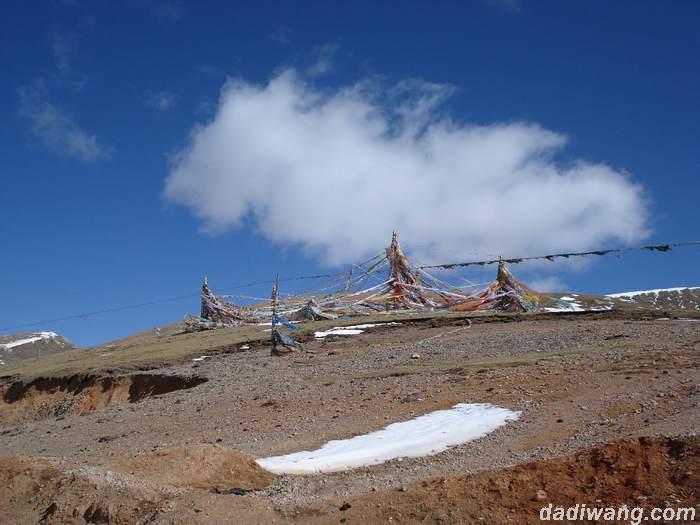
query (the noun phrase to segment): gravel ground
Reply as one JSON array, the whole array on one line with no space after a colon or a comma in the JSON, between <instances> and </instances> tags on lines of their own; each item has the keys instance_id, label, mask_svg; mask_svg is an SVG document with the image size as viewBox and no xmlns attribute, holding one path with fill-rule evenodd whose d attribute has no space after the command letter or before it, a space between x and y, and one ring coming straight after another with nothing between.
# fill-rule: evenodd
<instances>
[{"instance_id":1,"label":"gravel ground","mask_svg":"<svg viewBox=\"0 0 700 525\"><path fill-rule=\"evenodd\" d=\"M158 370L160 374L204 376L208 381L196 387L80 415L68 414L0 429L0 445L4 454L26 457L43 456L60 461L66 468L106 469L138 454L163 448L215 444L260 457L316 448L331 439L347 438L461 402L489 402L522 412L520 419L482 438L431 457L400 460L341 473L307 476L280 476L266 489L237 498L235 506L289 518L299 507L325 506L327 501L387 488L398 488L430 477L479 472L560 456L600 443L637 436L686 435L698 433L700 390L697 359L700 346L700 322L673 320L653 321L576 317L556 319L452 326L408 325L377 327L357 336L340 336L307 343L307 353L274 358L266 348L218 355ZM202 496L184 494L182 501L195 501Z\"/></svg>"}]
</instances>

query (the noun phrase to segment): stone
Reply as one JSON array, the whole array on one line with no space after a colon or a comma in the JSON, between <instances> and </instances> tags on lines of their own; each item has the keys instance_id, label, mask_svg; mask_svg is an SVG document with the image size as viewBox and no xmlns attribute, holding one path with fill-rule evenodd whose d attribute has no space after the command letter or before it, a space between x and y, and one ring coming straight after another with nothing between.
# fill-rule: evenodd
<instances>
[{"instance_id":1,"label":"stone","mask_svg":"<svg viewBox=\"0 0 700 525\"><path fill-rule=\"evenodd\" d=\"M546 500L548 496L547 492L543 489L539 489L535 494L532 499L532 501L541 502Z\"/></svg>"}]
</instances>

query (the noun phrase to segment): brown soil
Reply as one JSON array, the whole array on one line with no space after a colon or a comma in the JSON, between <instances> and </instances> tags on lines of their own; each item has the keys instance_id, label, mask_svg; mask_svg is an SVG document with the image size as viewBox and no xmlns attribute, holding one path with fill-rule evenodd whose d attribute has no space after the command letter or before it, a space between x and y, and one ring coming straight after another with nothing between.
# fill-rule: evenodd
<instances>
[{"instance_id":1,"label":"brown soil","mask_svg":"<svg viewBox=\"0 0 700 525\"><path fill-rule=\"evenodd\" d=\"M113 377L80 376L39 378L28 382L16 382L0 387L0 426L21 423L69 413L84 414L113 405L123 405L136 402L148 397L165 394L178 390L191 388L204 382L208 379L195 376L186 377L152 374L138 374L129 376Z\"/></svg>"},{"instance_id":2,"label":"brown soil","mask_svg":"<svg viewBox=\"0 0 700 525\"><path fill-rule=\"evenodd\" d=\"M106 357L129 361L128 352L150 361L149 352L184 352L177 364L158 367L150 375L98 372L56 380L56 368L39 380L4 385L0 393L0 451L19 457L20 467L0 462L0 510L9 509L0 523L35 523L56 503L45 523L83 523L87 518L117 523L198 524L314 522L340 523L424 522L507 523L529 523L534 503L529 501L539 489L548 492L546 502L563 505L578 498L607 505L634 500L680 506L698 496L697 436L700 432L700 323L696 320L666 320L638 311L577 315L476 317L469 328L463 318L446 317L373 328L360 335L315 341L307 337L320 325L305 326L307 352L273 358L264 343L242 351L234 329L182 336L168 335L144 346L118 350ZM522 413L519 419L484 437L430 457L398 460L339 473L307 476L281 476L256 483L233 451L260 457L314 449L328 441L370 432L459 402L496 404ZM173 389L195 372L197 388ZM46 468L59 485L44 481ZM57 358L58 370L66 370L67 363ZM193 354L211 356L193 363Z\"/></svg>"},{"instance_id":3,"label":"brown soil","mask_svg":"<svg viewBox=\"0 0 700 525\"><path fill-rule=\"evenodd\" d=\"M167 450L152 456L139 458L114 470L130 470L130 475L98 469L67 470L56 462L45 459L0 458L0 482L5 489L0 494L4 522L16 524L42 523L51 524L98 523L120 524L255 523L432 523L501 525L506 524L538 524L540 509L551 504L558 508L584 504L590 507L644 507L648 513L652 507L695 507L700 488L700 439L694 438L646 438L618 441L547 461L531 462L504 469L483 471L478 474L434 477L394 489L368 492L347 498L331 497L317 503L273 510L258 496L238 496L223 489L215 493L183 494L153 487L164 484L198 489L213 485L263 488L273 477L255 468L252 460L240 454L217 447ZM180 475L188 483L180 483Z\"/></svg>"},{"instance_id":4,"label":"brown soil","mask_svg":"<svg viewBox=\"0 0 700 525\"><path fill-rule=\"evenodd\" d=\"M163 495L146 487L133 487L111 483L100 477L79 472L68 472L53 460L30 458L0 457L0 485L3 489L0 493L1 522L9 524L71 524L75 523L116 524L146 524L162 510Z\"/></svg>"},{"instance_id":5,"label":"brown soil","mask_svg":"<svg viewBox=\"0 0 700 525\"><path fill-rule=\"evenodd\" d=\"M289 515L307 523L431 523L540 524L539 510L550 504L566 507L584 503L589 507L612 506L645 507L649 512L652 507L695 507L700 489L700 438L688 439L640 439L620 441L593 448L571 456L467 476L453 476L428 479L397 490L379 491L351 498L326 501L324 505L297 509L297 513Z\"/></svg>"},{"instance_id":6,"label":"brown soil","mask_svg":"<svg viewBox=\"0 0 700 525\"><path fill-rule=\"evenodd\" d=\"M160 450L152 453L144 454L115 467L115 471L131 474L154 484L205 490L217 489L223 491L237 488L249 490L266 488L276 476L264 470L250 457L235 451L215 446L198 446L186 448L182 447Z\"/></svg>"}]
</instances>

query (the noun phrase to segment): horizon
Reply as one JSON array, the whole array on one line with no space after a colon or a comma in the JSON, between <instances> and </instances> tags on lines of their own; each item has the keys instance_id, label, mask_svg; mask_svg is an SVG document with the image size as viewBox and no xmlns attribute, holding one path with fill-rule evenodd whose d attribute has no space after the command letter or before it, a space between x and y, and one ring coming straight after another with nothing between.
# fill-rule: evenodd
<instances>
[{"instance_id":1,"label":"horizon","mask_svg":"<svg viewBox=\"0 0 700 525\"><path fill-rule=\"evenodd\" d=\"M2 105L7 124L0 131L4 152L0 212L2 257L0 326L13 326L108 309L119 310L15 331L56 331L83 348L176 321L197 310L200 280L208 276L214 292L250 282L266 281L246 291L267 298L273 278L339 272L385 248L395 227L408 256L420 264L444 264L504 256L512 258L697 240L698 153L700 72L692 63L700 48L700 4L685 1L666 6L653 2L543 2L479 0L430 8L418 3L406 9L368 3L234 6L216 2L203 5L164 0L98 6L78 1L47 1L38 20L35 7L13 4L3 22ZM536 290L598 294L700 285L696 250L683 248L660 254L631 252L581 261L516 265L512 271ZM494 265L453 273L480 283L494 279ZM122 307L189 294L193 296L137 308ZM304 286L289 283L284 292L300 292Z\"/></svg>"}]
</instances>

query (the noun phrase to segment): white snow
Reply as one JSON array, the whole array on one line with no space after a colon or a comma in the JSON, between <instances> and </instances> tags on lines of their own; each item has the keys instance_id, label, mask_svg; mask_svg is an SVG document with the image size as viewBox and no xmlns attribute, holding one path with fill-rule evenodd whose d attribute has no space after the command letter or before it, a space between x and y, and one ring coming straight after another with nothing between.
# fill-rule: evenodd
<instances>
[{"instance_id":1,"label":"white snow","mask_svg":"<svg viewBox=\"0 0 700 525\"><path fill-rule=\"evenodd\" d=\"M325 331L315 331L315 338L321 338L325 337L329 335L356 335L360 334L364 332L364 330L356 329L339 328L335 328Z\"/></svg>"},{"instance_id":2,"label":"white snow","mask_svg":"<svg viewBox=\"0 0 700 525\"><path fill-rule=\"evenodd\" d=\"M202 356L195 358L192 359L193 362L200 362L211 356L206 355L202 355Z\"/></svg>"},{"instance_id":3,"label":"white snow","mask_svg":"<svg viewBox=\"0 0 700 525\"><path fill-rule=\"evenodd\" d=\"M59 336L57 333L51 332L39 332L31 335L33 336L31 337L17 340L6 343L0 344L0 349L6 350L10 350L15 347L24 345L39 341L45 339L51 339Z\"/></svg>"},{"instance_id":4,"label":"white snow","mask_svg":"<svg viewBox=\"0 0 700 525\"><path fill-rule=\"evenodd\" d=\"M575 302L568 302L567 304L560 307L547 307L543 309L547 312L553 313L564 312L573 312L571 311L581 312L586 311L579 303Z\"/></svg>"},{"instance_id":5,"label":"white snow","mask_svg":"<svg viewBox=\"0 0 700 525\"><path fill-rule=\"evenodd\" d=\"M389 460L405 457L418 457L437 454L451 447L482 437L500 427L508 421L517 419L521 413L488 404L471 404L461 403L450 409L434 411L411 420L392 424L381 430L347 439L329 441L319 449L260 459L256 462L267 470L277 474L308 474L340 471L363 466L379 464Z\"/></svg>"},{"instance_id":6,"label":"white snow","mask_svg":"<svg viewBox=\"0 0 700 525\"><path fill-rule=\"evenodd\" d=\"M391 322L387 323L363 324L338 327L335 327L325 331L315 331L315 338L322 338L331 335L358 335L362 333L367 329L379 326L383 326L396 325L401 324L396 322Z\"/></svg>"},{"instance_id":7,"label":"white snow","mask_svg":"<svg viewBox=\"0 0 700 525\"><path fill-rule=\"evenodd\" d=\"M544 308L544 311L550 313L582 312L608 311L612 309L612 305L605 305L593 306L588 308L584 308L580 305L575 303L571 303L569 307L554 308L548 307Z\"/></svg>"},{"instance_id":8,"label":"white snow","mask_svg":"<svg viewBox=\"0 0 700 525\"><path fill-rule=\"evenodd\" d=\"M675 292L687 290L695 290L700 289L700 287L675 287L677 288L656 289L636 291L626 292L622 292L611 294L607 294L607 297L633 297L639 295L647 294L651 294L658 295L659 292Z\"/></svg>"},{"instance_id":9,"label":"white snow","mask_svg":"<svg viewBox=\"0 0 700 525\"><path fill-rule=\"evenodd\" d=\"M599 304L587 307L582 306L577 300L578 294L571 294L571 296L564 296L560 297L560 301L565 301L559 303L559 306L555 307L545 307L544 311L551 313L582 312L601 311L607 311L612 309L612 304Z\"/></svg>"},{"instance_id":10,"label":"white snow","mask_svg":"<svg viewBox=\"0 0 700 525\"><path fill-rule=\"evenodd\" d=\"M342 328L359 329L364 329L373 328L379 326L399 325L398 324L400 323L394 322L391 322L387 323L383 323L365 324L353 325L344 327Z\"/></svg>"}]
</instances>

